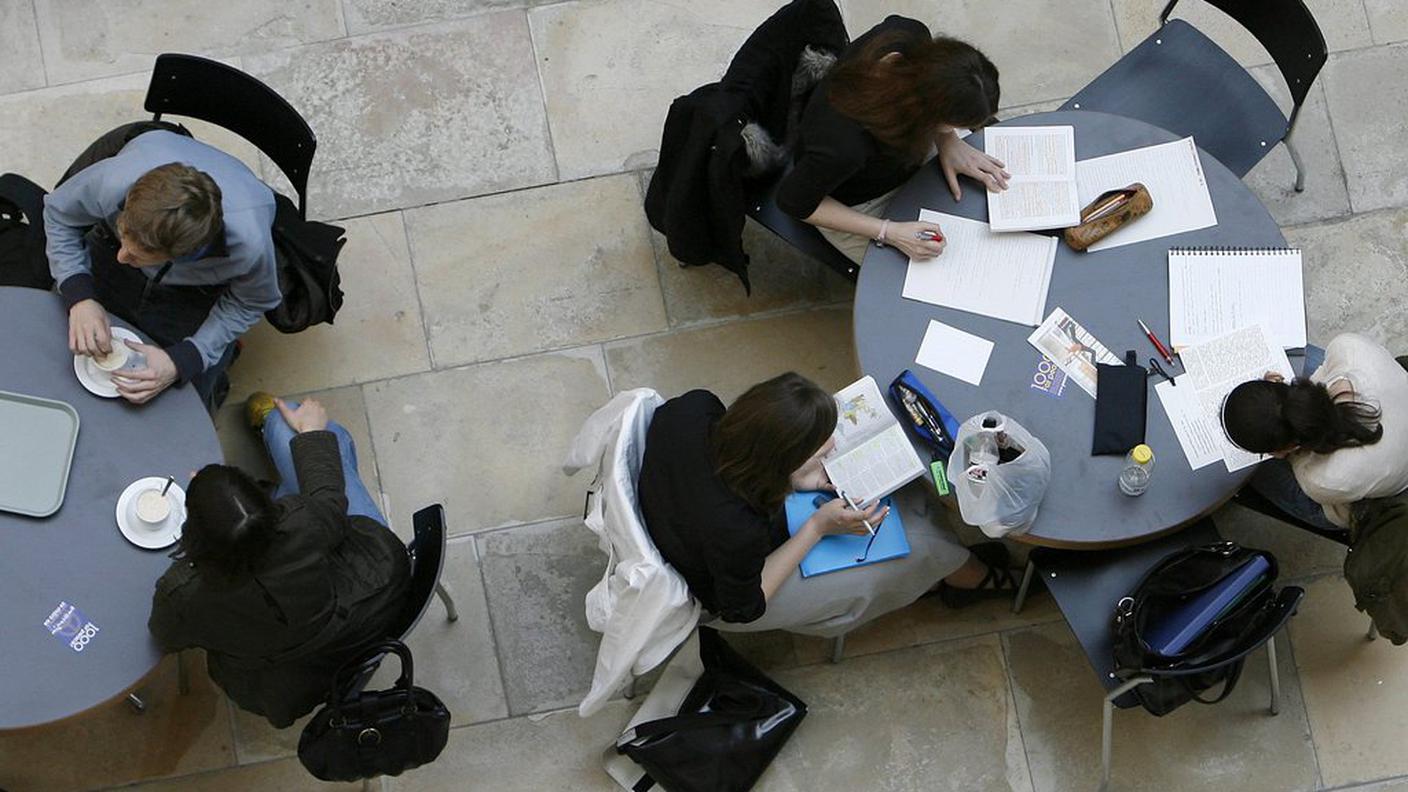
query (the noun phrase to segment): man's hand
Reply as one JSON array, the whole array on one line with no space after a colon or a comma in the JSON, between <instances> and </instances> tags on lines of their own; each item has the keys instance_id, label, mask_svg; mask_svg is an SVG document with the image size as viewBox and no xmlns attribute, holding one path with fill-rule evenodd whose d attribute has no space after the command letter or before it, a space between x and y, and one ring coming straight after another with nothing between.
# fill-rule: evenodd
<instances>
[{"instance_id":1,"label":"man's hand","mask_svg":"<svg viewBox=\"0 0 1408 792\"><path fill-rule=\"evenodd\" d=\"M167 353L159 347L126 340L128 346L144 355L147 361L147 367L139 370L124 372L113 376L112 380L120 395L131 403L140 404L148 402L176 381L178 374L175 364Z\"/></svg>"},{"instance_id":2,"label":"man's hand","mask_svg":"<svg viewBox=\"0 0 1408 792\"><path fill-rule=\"evenodd\" d=\"M96 357L110 354L112 336L107 312L100 303L93 299L85 299L74 304L69 310L69 348L75 354Z\"/></svg>"},{"instance_id":3,"label":"man's hand","mask_svg":"<svg viewBox=\"0 0 1408 792\"><path fill-rule=\"evenodd\" d=\"M283 399L275 399L276 406L285 420L296 433L302 433L325 430L328 424L327 412L321 403L313 399L306 399L295 409L291 408Z\"/></svg>"},{"instance_id":4,"label":"man's hand","mask_svg":"<svg viewBox=\"0 0 1408 792\"><path fill-rule=\"evenodd\" d=\"M1010 174L1004 170L1005 166L1001 161L976 149L952 132L941 137L938 146L938 158L941 169L955 200L960 200L962 194L957 175L966 175L984 184L991 191L1005 191Z\"/></svg>"}]
</instances>

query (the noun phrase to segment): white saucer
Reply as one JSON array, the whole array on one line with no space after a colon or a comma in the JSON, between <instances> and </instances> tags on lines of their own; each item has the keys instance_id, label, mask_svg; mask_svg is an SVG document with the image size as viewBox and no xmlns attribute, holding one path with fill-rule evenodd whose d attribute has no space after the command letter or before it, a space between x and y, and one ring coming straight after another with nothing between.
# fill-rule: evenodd
<instances>
[{"instance_id":1,"label":"white saucer","mask_svg":"<svg viewBox=\"0 0 1408 792\"><path fill-rule=\"evenodd\" d=\"M92 365L93 358L83 355L75 355L73 364L75 375L84 388L94 395L106 398L117 398L119 394L110 374ZM125 328L113 326L111 328L113 343L119 343L126 339L139 343L145 342L134 332Z\"/></svg>"},{"instance_id":2,"label":"white saucer","mask_svg":"<svg viewBox=\"0 0 1408 792\"><path fill-rule=\"evenodd\" d=\"M115 511L116 521L123 536L134 545L146 549L162 549L175 543L180 537L186 514L185 507L185 492L179 484L173 482L167 494L172 503L171 512L163 523L157 526L149 526L136 517L134 501L137 493L147 489L160 488L166 484L167 479L162 477L145 477L130 484L119 497Z\"/></svg>"}]
</instances>

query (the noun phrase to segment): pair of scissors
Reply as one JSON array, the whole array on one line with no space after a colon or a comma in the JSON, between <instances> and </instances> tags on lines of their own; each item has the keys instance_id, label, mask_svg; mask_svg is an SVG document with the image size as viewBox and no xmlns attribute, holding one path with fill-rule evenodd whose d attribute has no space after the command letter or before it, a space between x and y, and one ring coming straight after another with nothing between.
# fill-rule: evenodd
<instances>
[{"instance_id":1,"label":"pair of scissors","mask_svg":"<svg viewBox=\"0 0 1408 792\"><path fill-rule=\"evenodd\" d=\"M1150 357L1149 362L1151 369L1151 373L1156 373L1166 379L1175 387L1177 384L1175 379L1167 373L1167 372L1160 364L1156 358Z\"/></svg>"}]
</instances>

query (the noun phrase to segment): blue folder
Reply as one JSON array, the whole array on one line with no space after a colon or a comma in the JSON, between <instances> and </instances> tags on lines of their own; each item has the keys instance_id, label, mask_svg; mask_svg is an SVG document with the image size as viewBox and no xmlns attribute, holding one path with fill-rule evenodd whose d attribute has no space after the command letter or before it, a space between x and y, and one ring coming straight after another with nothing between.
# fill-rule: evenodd
<instances>
[{"instance_id":1,"label":"blue folder","mask_svg":"<svg viewBox=\"0 0 1408 792\"><path fill-rule=\"evenodd\" d=\"M857 558L863 555L871 538L868 534L852 535L829 535L821 539L800 563L800 570L804 578L844 569L862 566L907 556L910 549L897 508L892 508L878 528L874 541L864 561L857 562ZM819 504L834 497L833 493L795 492L786 497L785 506L789 534L795 535L817 509ZM892 506L892 498L881 499L882 504Z\"/></svg>"},{"instance_id":2,"label":"blue folder","mask_svg":"<svg viewBox=\"0 0 1408 792\"><path fill-rule=\"evenodd\" d=\"M1166 657L1176 656L1188 647L1217 620L1254 588L1256 584L1268 574L1270 567L1265 557L1258 555L1248 561L1218 584L1212 587L1167 616L1161 623L1150 625L1147 643L1152 650Z\"/></svg>"}]
</instances>

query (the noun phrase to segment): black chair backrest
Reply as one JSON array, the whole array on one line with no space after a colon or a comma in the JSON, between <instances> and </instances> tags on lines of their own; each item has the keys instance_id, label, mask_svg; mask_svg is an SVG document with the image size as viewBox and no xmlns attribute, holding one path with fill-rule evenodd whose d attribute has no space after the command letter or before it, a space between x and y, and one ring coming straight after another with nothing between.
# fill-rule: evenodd
<instances>
[{"instance_id":1,"label":"black chair backrest","mask_svg":"<svg viewBox=\"0 0 1408 792\"><path fill-rule=\"evenodd\" d=\"M445 513L442 504L435 504L418 510L413 516L413 538L407 545L411 566L411 577L406 599L406 606L400 617L392 626L389 637L396 637L405 640L424 614L434 597L443 567L447 539Z\"/></svg>"},{"instance_id":2,"label":"black chair backrest","mask_svg":"<svg viewBox=\"0 0 1408 792\"><path fill-rule=\"evenodd\" d=\"M234 68L219 62L186 54L166 53L158 56L143 107L158 119L168 113L194 118L215 124L238 134L256 146L282 170L298 194L300 215L306 216L306 192L310 166L316 149L316 137L304 119L284 98L260 81Z\"/></svg>"},{"instance_id":3,"label":"black chair backrest","mask_svg":"<svg viewBox=\"0 0 1408 792\"><path fill-rule=\"evenodd\" d=\"M1328 56L1324 36L1304 0L1204 0L1242 25L1271 55L1287 83L1295 108L1291 115L1291 124ZM1170 0L1159 18L1165 22L1179 0Z\"/></svg>"}]
</instances>

